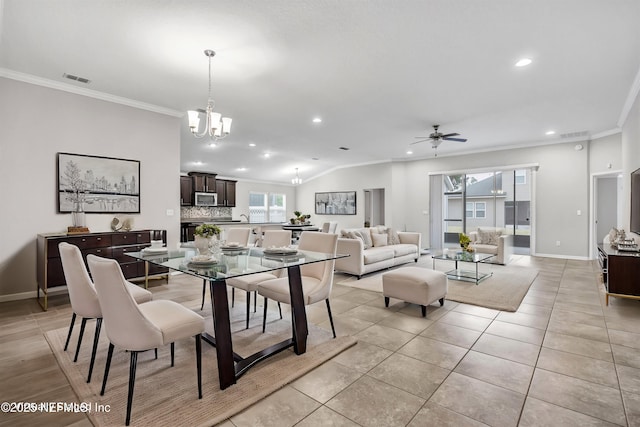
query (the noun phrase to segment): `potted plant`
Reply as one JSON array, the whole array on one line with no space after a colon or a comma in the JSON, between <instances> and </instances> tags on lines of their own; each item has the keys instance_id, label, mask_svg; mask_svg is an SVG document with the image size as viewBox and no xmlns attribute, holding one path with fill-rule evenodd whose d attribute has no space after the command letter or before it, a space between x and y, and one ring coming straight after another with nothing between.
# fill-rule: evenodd
<instances>
[{"instance_id":1,"label":"potted plant","mask_svg":"<svg viewBox=\"0 0 640 427\"><path fill-rule=\"evenodd\" d=\"M214 238L218 238L220 236L221 230L217 225L211 224L201 224L195 228L194 233L194 243L200 255L210 255L211 253L210 248L212 244Z\"/></svg>"},{"instance_id":2,"label":"potted plant","mask_svg":"<svg viewBox=\"0 0 640 427\"><path fill-rule=\"evenodd\" d=\"M460 245L463 250L467 252L473 252L473 248L469 247L469 245L471 241L469 236L463 233L459 233L459 239Z\"/></svg>"}]
</instances>

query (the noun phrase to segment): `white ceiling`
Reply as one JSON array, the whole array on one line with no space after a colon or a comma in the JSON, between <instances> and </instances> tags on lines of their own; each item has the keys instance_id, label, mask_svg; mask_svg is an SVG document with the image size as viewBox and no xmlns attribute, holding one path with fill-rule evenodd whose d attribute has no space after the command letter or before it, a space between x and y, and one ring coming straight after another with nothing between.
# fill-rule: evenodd
<instances>
[{"instance_id":1,"label":"white ceiling","mask_svg":"<svg viewBox=\"0 0 640 427\"><path fill-rule=\"evenodd\" d=\"M181 137L181 171L202 170L232 177L289 183L297 167L304 180L338 166L380 161L432 157L435 153L428 142L412 145L414 155L405 154L415 136L428 135L433 124L440 124L442 133L457 132L469 140L465 143L443 142L438 151L439 156L487 149L568 141L558 135L580 132L598 136L617 129L640 66L640 0L230 0L204 1L154 0L1 0L0 66L6 75L28 75L157 106L177 114L207 105L207 60L202 51L209 48L218 52L213 61L213 91L217 111L233 118L232 134L212 148L189 134L184 116ZM62 78L63 72L87 78L92 82L88 86ZM515 68L514 63L524 56L534 60L529 67ZM311 122L315 116L323 117L320 125ZM545 136L547 130L556 130L556 136Z\"/></svg>"}]
</instances>

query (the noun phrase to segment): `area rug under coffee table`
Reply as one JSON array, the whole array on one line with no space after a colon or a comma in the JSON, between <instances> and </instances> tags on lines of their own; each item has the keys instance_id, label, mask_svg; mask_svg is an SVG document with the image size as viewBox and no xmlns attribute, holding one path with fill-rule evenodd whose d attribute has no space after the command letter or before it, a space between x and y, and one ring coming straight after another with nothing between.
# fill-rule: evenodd
<instances>
[{"instance_id":1,"label":"area rug under coffee table","mask_svg":"<svg viewBox=\"0 0 640 427\"><path fill-rule=\"evenodd\" d=\"M310 324L306 353L299 356L289 349L257 365L240 378L236 384L224 390L219 389L215 348L203 342L202 346L203 398L199 400L197 394L195 347L193 339L176 342L175 367L170 367L170 347L159 348L157 361L152 351L139 353L132 411L131 426L185 425L194 426L210 426L220 422L239 412L320 365L356 343L353 337L343 335L333 340L331 333ZM100 339L92 381L87 385L86 379L92 346L94 323L89 321L90 326L86 328L78 362L73 363L78 327L76 327L67 352L62 351L68 329L64 328L47 332L45 336L58 362L78 397L79 402L109 406L110 412L95 412L87 415L95 426L124 425L129 371L129 354L116 347L111 365L105 396L99 394L103 376L108 344L104 327ZM265 334L261 334L261 325L234 334L234 351L244 356L287 338L291 332L291 322L286 319L269 323Z\"/></svg>"},{"instance_id":2,"label":"area rug under coffee table","mask_svg":"<svg viewBox=\"0 0 640 427\"><path fill-rule=\"evenodd\" d=\"M478 284L448 279L448 291L445 299L494 309L513 312L517 310L524 297L538 274L538 270L517 266L492 266L493 275ZM337 283L341 285L378 292L382 292L382 273L364 277L358 281L353 276Z\"/></svg>"}]
</instances>

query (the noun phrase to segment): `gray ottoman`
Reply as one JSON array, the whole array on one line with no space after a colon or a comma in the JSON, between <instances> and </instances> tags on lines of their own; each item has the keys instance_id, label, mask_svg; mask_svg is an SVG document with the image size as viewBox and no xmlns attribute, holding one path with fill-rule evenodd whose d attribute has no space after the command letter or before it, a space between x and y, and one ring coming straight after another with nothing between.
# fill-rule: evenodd
<instances>
[{"instance_id":1,"label":"gray ottoman","mask_svg":"<svg viewBox=\"0 0 640 427\"><path fill-rule=\"evenodd\" d=\"M442 307L447 291L447 278L445 274L441 272L424 268L416 267L405 267L382 274L383 286L383 294L385 298L385 306L389 307L389 298L395 298L407 302L421 305L422 312L422 316L426 317L426 306L438 300Z\"/></svg>"}]
</instances>

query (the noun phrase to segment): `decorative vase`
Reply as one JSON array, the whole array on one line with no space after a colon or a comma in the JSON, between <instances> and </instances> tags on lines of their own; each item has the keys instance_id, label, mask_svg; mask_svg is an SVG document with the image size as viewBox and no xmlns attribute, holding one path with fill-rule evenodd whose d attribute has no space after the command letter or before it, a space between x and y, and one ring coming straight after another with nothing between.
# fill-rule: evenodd
<instances>
[{"instance_id":1,"label":"decorative vase","mask_svg":"<svg viewBox=\"0 0 640 427\"><path fill-rule=\"evenodd\" d=\"M83 211L76 211L71 213L72 217L72 225L75 227L84 227L86 226L85 217L85 212Z\"/></svg>"},{"instance_id":2,"label":"decorative vase","mask_svg":"<svg viewBox=\"0 0 640 427\"><path fill-rule=\"evenodd\" d=\"M194 245L198 251L199 255L211 255L211 248L213 241L214 237L205 237L196 235L194 238Z\"/></svg>"}]
</instances>

